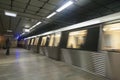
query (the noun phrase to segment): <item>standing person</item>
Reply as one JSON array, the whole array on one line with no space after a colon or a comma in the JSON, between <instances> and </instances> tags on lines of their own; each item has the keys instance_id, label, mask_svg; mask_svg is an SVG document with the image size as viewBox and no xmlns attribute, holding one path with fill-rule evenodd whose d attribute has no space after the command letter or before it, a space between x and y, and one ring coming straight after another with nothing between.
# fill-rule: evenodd
<instances>
[{"instance_id":1,"label":"standing person","mask_svg":"<svg viewBox=\"0 0 120 80\"><path fill-rule=\"evenodd\" d=\"M10 41L8 37L6 40L6 46L7 52L6 50L6 55L9 55L10 53L9 48L10 50Z\"/></svg>"}]
</instances>

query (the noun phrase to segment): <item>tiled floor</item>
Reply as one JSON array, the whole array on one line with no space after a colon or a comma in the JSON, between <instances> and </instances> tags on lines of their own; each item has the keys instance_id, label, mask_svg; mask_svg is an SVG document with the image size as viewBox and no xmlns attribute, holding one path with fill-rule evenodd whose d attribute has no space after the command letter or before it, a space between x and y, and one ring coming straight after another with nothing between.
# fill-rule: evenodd
<instances>
[{"instance_id":1,"label":"tiled floor","mask_svg":"<svg viewBox=\"0 0 120 80\"><path fill-rule=\"evenodd\" d=\"M89 73L82 71L82 70L71 67L66 64L62 62L52 60L46 57L39 54L36 54L30 51L23 49L11 49L11 54L8 56L7 57L4 53L6 52L4 50L0 50L0 80L108 80L102 77L93 75Z\"/></svg>"}]
</instances>

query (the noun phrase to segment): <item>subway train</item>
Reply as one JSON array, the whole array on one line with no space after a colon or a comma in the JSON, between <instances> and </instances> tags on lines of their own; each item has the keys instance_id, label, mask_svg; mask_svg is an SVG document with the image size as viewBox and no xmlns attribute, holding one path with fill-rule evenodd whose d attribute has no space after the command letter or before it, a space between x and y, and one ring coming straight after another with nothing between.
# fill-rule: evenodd
<instances>
[{"instance_id":1,"label":"subway train","mask_svg":"<svg viewBox=\"0 0 120 80\"><path fill-rule=\"evenodd\" d=\"M103 76L109 79L116 80L120 80L120 61L119 63L120 59L120 12L116 13L101 17L83 22L69 26L55 30L29 37L28 37L23 40L24 44L24 47L29 50L31 50L44 56L46 56L50 58L55 60L62 61L69 65L83 70L91 73L97 75Z\"/></svg>"}]
</instances>

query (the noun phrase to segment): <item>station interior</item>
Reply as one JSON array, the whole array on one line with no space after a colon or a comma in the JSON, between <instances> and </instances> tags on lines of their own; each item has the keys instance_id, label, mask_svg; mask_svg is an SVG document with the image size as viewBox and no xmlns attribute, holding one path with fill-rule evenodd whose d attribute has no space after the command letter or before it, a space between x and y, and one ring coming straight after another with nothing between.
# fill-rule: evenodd
<instances>
[{"instance_id":1,"label":"station interior","mask_svg":"<svg viewBox=\"0 0 120 80\"><path fill-rule=\"evenodd\" d=\"M120 80L120 22L120 0L0 0L0 80Z\"/></svg>"}]
</instances>

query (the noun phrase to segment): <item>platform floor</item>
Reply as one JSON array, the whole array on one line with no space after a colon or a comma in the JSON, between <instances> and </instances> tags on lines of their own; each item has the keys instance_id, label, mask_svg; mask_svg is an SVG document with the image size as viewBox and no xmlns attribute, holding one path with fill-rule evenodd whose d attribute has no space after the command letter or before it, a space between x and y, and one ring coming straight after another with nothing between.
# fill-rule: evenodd
<instances>
[{"instance_id":1,"label":"platform floor","mask_svg":"<svg viewBox=\"0 0 120 80\"><path fill-rule=\"evenodd\" d=\"M48 58L39 54L34 53L31 51L30 51L23 49L11 49L10 54L11 55L7 56L6 57L5 52L4 50L0 50L0 80L109 80L102 77L93 75L93 74L88 73L76 68L72 68L74 67L68 65L63 62L56 61Z\"/></svg>"}]
</instances>

